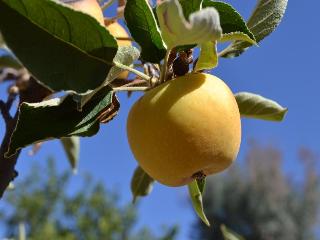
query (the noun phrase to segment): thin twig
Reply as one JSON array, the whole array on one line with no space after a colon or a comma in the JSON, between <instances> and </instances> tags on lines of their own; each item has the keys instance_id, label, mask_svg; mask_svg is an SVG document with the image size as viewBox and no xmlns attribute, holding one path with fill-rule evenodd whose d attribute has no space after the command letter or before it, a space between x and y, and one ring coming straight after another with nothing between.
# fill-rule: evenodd
<instances>
[{"instance_id":1,"label":"thin twig","mask_svg":"<svg viewBox=\"0 0 320 240\"><path fill-rule=\"evenodd\" d=\"M20 71L12 68L5 68L0 70L0 83L3 82L10 80L15 81L13 80L17 80L20 74Z\"/></svg>"},{"instance_id":2,"label":"thin twig","mask_svg":"<svg viewBox=\"0 0 320 240\"><path fill-rule=\"evenodd\" d=\"M14 179L18 174L15 168L16 163L21 151L19 150L13 155L9 156L5 156L8 150L12 135L16 127L18 119L18 115L19 111L17 109L15 116L8 118L8 115L11 107L14 100L14 96L9 96L7 102L0 101L1 111L4 118L7 117L6 125L6 129L5 134L0 147L0 198L2 197L4 192L8 186ZM37 81L30 77L28 84L26 88L19 92L20 98L20 104L23 102L28 102L32 103L41 101L52 92L38 83ZM25 75L21 76L24 77Z\"/></svg>"},{"instance_id":3,"label":"thin twig","mask_svg":"<svg viewBox=\"0 0 320 240\"><path fill-rule=\"evenodd\" d=\"M117 40L124 41L134 41L134 39L129 37L116 37Z\"/></svg>"},{"instance_id":4,"label":"thin twig","mask_svg":"<svg viewBox=\"0 0 320 240\"><path fill-rule=\"evenodd\" d=\"M9 112L6 106L6 103L4 101L0 100L0 110L3 118L6 124L11 120L11 117Z\"/></svg>"},{"instance_id":5,"label":"thin twig","mask_svg":"<svg viewBox=\"0 0 320 240\"><path fill-rule=\"evenodd\" d=\"M145 91L149 89L149 87L115 87L117 88L113 88L114 93L115 92L124 91Z\"/></svg>"},{"instance_id":6,"label":"thin twig","mask_svg":"<svg viewBox=\"0 0 320 240\"><path fill-rule=\"evenodd\" d=\"M127 87L140 86L147 83L145 80L138 79L131 81L131 82L121 86L122 87Z\"/></svg>"},{"instance_id":7,"label":"thin twig","mask_svg":"<svg viewBox=\"0 0 320 240\"><path fill-rule=\"evenodd\" d=\"M104 11L105 10L113 4L115 0L109 0L104 3L103 4L101 7L102 10Z\"/></svg>"},{"instance_id":8,"label":"thin twig","mask_svg":"<svg viewBox=\"0 0 320 240\"><path fill-rule=\"evenodd\" d=\"M12 105L15 100L17 96L17 94L11 93L13 94L9 94L6 102L0 100L0 110L2 115L4 119L6 124L8 124L11 120L12 122L12 116L10 114L10 110L12 106Z\"/></svg>"}]
</instances>

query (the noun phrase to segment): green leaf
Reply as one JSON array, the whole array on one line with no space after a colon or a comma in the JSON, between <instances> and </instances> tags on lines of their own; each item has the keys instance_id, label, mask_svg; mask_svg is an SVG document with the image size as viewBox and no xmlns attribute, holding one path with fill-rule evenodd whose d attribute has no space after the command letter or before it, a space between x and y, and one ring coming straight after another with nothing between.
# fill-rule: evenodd
<instances>
[{"instance_id":1,"label":"green leaf","mask_svg":"<svg viewBox=\"0 0 320 240\"><path fill-rule=\"evenodd\" d=\"M198 187L201 194L203 195L205 188L206 183L206 179L205 178L201 178L196 180L197 182Z\"/></svg>"},{"instance_id":2,"label":"green leaf","mask_svg":"<svg viewBox=\"0 0 320 240\"><path fill-rule=\"evenodd\" d=\"M15 186L13 182L10 182L6 189L6 191L10 191L15 190Z\"/></svg>"},{"instance_id":3,"label":"green leaf","mask_svg":"<svg viewBox=\"0 0 320 240\"><path fill-rule=\"evenodd\" d=\"M210 224L206 216L205 215L203 207L202 194L203 188L204 190L204 186L203 182L200 182L199 186L197 180L195 180L188 184L189 194L191 198L192 204L197 214L204 223L208 226L210 226Z\"/></svg>"},{"instance_id":4,"label":"green leaf","mask_svg":"<svg viewBox=\"0 0 320 240\"><path fill-rule=\"evenodd\" d=\"M4 39L3 38L1 32L0 33L0 48L3 48L5 45Z\"/></svg>"},{"instance_id":5,"label":"green leaf","mask_svg":"<svg viewBox=\"0 0 320 240\"><path fill-rule=\"evenodd\" d=\"M124 16L128 27L132 36L137 43L141 46L141 58L149 62L155 63L159 63L164 57L166 52L166 48L163 43L161 35L155 17L151 8L147 0L127 0L124 12Z\"/></svg>"},{"instance_id":6,"label":"green leaf","mask_svg":"<svg viewBox=\"0 0 320 240\"><path fill-rule=\"evenodd\" d=\"M268 99L256 94L245 92L241 92L236 94L235 93L235 97L239 108L240 113L242 117L255 118L264 120L275 121L282 121L287 113L288 109L281 106L273 100Z\"/></svg>"},{"instance_id":7,"label":"green leaf","mask_svg":"<svg viewBox=\"0 0 320 240\"><path fill-rule=\"evenodd\" d=\"M219 16L218 12L213 8L208 8L192 13L189 17L189 22L185 19L182 8L178 0L168 0L162 2L157 8L157 14L163 39L169 49L179 46L195 44L201 44L210 41L214 41L219 39L222 34L222 30L220 25Z\"/></svg>"},{"instance_id":8,"label":"green leaf","mask_svg":"<svg viewBox=\"0 0 320 240\"><path fill-rule=\"evenodd\" d=\"M179 0L179 4L180 3L183 10L183 13L186 19L188 20L191 13L201 10L202 6L202 1L204 0ZM180 46L178 47L176 49L177 52L181 51L185 51L189 49L191 49L197 46L196 44L193 44L191 45Z\"/></svg>"},{"instance_id":9,"label":"green leaf","mask_svg":"<svg viewBox=\"0 0 320 240\"><path fill-rule=\"evenodd\" d=\"M78 110L81 110L82 108L91 98L93 96L102 88L106 86L116 79L119 74L124 71L123 69L115 66L114 65L109 72L107 77L101 87L94 90L88 93L84 94L76 94L74 95L74 99L78 104ZM120 46L114 59L113 62L117 62L127 66L131 66L139 57L140 53L138 49L132 46Z\"/></svg>"},{"instance_id":10,"label":"green leaf","mask_svg":"<svg viewBox=\"0 0 320 240\"><path fill-rule=\"evenodd\" d=\"M133 202L135 202L137 198L138 197L145 196L149 195L152 190L154 181L154 179L149 176L139 165L135 170L131 181L131 189L133 197Z\"/></svg>"},{"instance_id":11,"label":"green leaf","mask_svg":"<svg viewBox=\"0 0 320 240\"><path fill-rule=\"evenodd\" d=\"M203 8L212 7L213 7L219 12L221 28L222 28L223 34L228 34L238 32L242 32L242 33L247 35L251 40L255 41L255 38L252 32L250 31L242 17L231 5L223 2L217 2L209 0L204 0L203 4Z\"/></svg>"},{"instance_id":12,"label":"green leaf","mask_svg":"<svg viewBox=\"0 0 320 240\"><path fill-rule=\"evenodd\" d=\"M77 136L73 136L71 137L65 137L61 138L61 142L63 146L65 151L68 158L68 160L71 166L73 171L76 173L79 160L80 146L80 138Z\"/></svg>"},{"instance_id":13,"label":"green leaf","mask_svg":"<svg viewBox=\"0 0 320 240\"><path fill-rule=\"evenodd\" d=\"M10 55L0 55L0 69L3 68L13 68L17 70L22 68L23 67L20 63L14 56Z\"/></svg>"},{"instance_id":14,"label":"green leaf","mask_svg":"<svg viewBox=\"0 0 320 240\"><path fill-rule=\"evenodd\" d=\"M257 43L261 41L275 30L280 23L284 15L287 6L288 0L258 0L257 5L253 13L249 19L247 25L252 33L254 34ZM252 45L251 43L240 41L236 41L228 47L224 53L223 57L234 57L238 56L246 50L246 49Z\"/></svg>"},{"instance_id":15,"label":"green leaf","mask_svg":"<svg viewBox=\"0 0 320 240\"><path fill-rule=\"evenodd\" d=\"M200 54L194 71L207 70L217 67L218 63L217 46L217 41L211 41L201 44L201 49Z\"/></svg>"},{"instance_id":16,"label":"green leaf","mask_svg":"<svg viewBox=\"0 0 320 240\"><path fill-rule=\"evenodd\" d=\"M227 228L225 225L221 225L221 229L224 239L225 240L245 240L245 239L236 233Z\"/></svg>"},{"instance_id":17,"label":"green leaf","mask_svg":"<svg viewBox=\"0 0 320 240\"><path fill-rule=\"evenodd\" d=\"M113 93L111 87L105 87L98 92L83 108L82 111L78 111L76 102L73 100L73 96L69 95L62 99L58 98L45 101L38 103L23 103L20 105L17 125L10 140L9 149L6 155L10 156L16 153L20 149L28 145L55 138L78 136L91 136L97 133L99 129L99 119L100 114L110 108L112 104Z\"/></svg>"},{"instance_id":18,"label":"green leaf","mask_svg":"<svg viewBox=\"0 0 320 240\"><path fill-rule=\"evenodd\" d=\"M179 0L179 2L181 5L184 15L186 19L189 19L190 14L192 14L194 12L201 10L202 2L204 0Z\"/></svg>"},{"instance_id":19,"label":"green leaf","mask_svg":"<svg viewBox=\"0 0 320 240\"><path fill-rule=\"evenodd\" d=\"M248 35L241 32L231 32L233 33L223 34L222 36L219 40L219 42L236 41L243 41L247 42L251 44L255 44L257 43L248 36Z\"/></svg>"},{"instance_id":20,"label":"green leaf","mask_svg":"<svg viewBox=\"0 0 320 240\"><path fill-rule=\"evenodd\" d=\"M107 31L105 27L99 24L96 19L84 13L72 9L66 5L59 4L55 1L49 0L0 0L0 29L8 46L22 63L37 79L50 88L55 91L66 90L72 90L79 93L83 93L98 87L103 83L112 65L112 61L117 51L117 43L113 36Z\"/></svg>"}]
</instances>

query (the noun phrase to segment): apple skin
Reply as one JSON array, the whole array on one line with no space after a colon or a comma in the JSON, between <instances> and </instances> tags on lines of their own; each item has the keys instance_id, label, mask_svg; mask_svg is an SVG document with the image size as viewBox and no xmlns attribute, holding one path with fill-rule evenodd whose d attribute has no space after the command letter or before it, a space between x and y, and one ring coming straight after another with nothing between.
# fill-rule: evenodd
<instances>
[{"instance_id":1,"label":"apple skin","mask_svg":"<svg viewBox=\"0 0 320 240\"><path fill-rule=\"evenodd\" d=\"M96 0L82 0L74 1L62 0L62 2L69 4L72 8L76 10L81 11L95 18L100 24L105 25L104 20L104 18L102 10L99 4ZM128 38L129 36L127 32L119 23L115 21L107 26L106 27L111 34L116 38ZM118 46L130 46L132 45L130 40L117 40ZM123 72L119 74L118 78L123 79L127 79L129 74L128 70Z\"/></svg>"},{"instance_id":2,"label":"apple skin","mask_svg":"<svg viewBox=\"0 0 320 240\"><path fill-rule=\"evenodd\" d=\"M76 1L63 1L68 4L75 10L81 11L95 18L100 24L104 25L104 18L102 10L97 0L80 0Z\"/></svg>"},{"instance_id":3,"label":"apple skin","mask_svg":"<svg viewBox=\"0 0 320 240\"><path fill-rule=\"evenodd\" d=\"M117 22L113 22L106 27L112 35L116 38L129 38L129 36L126 30ZM130 40L117 40L118 45L121 46L130 46L132 45Z\"/></svg>"},{"instance_id":4,"label":"apple skin","mask_svg":"<svg viewBox=\"0 0 320 240\"><path fill-rule=\"evenodd\" d=\"M239 111L236 101L229 87L220 79L212 75L200 73L192 73L167 82L147 92L134 104L129 113L127 123L127 131L128 141L134 156L142 168L154 179L167 186L181 186L190 183L199 172L207 176L224 170L230 166L238 154L241 140L241 123Z\"/></svg>"}]
</instances>

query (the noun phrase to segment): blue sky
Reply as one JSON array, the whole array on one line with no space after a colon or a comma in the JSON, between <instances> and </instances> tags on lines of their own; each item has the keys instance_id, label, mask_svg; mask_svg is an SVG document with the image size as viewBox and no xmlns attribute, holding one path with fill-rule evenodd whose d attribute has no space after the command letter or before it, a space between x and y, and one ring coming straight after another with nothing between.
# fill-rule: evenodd
<instances>
[{"instance_id":1,"label":"blue sky","mask_svg":"<svg viewBox=\"0 0 320 240\"><path fill-rule=\"evenodd\" d=\"M276 145L282 150L285 160L284 169L294 175L300 175L296 155L298 148L304 145L319 154L320 146L320 110L319 106L320 100L319 90L320 86L320 66L318 58L320 52L319 37L320 39L318 11L320 7L320 1L300 1L290 0L286 16L277 31L261 43L259 47L252 48L239 58L220 60L219 67L212 73L223 79L231 88L234 92L243 91L254 92L275 100L289 109L286 119L281 123L268 122L244 119L242 143L239 159L243 157L247 150L248 139L254 138L263 143ZM130 107L140 95L135 93L129 100L125 94L120 94L121 108L118 116L111 122L101 127L101 131L95 137L82 139L81 157L79 168L79 175L87 171L94 175L96 179L104 182L109 189L117 189L121 195L122 203L131 202L130 181L133 170L137 165L129 149L126 137L126 118ZM193 211L189 205L186 188L171 188L156 184L151 195L139 201L139 226L146 225L160 233L162 225L180 224L180 231L179 240L187 240L191 230L191 225L195 219ZM19 160L17 168L22 178L26 175L32 161L43 162L49 156L54 156L61 170L69 167L60 143L56 141L45 143L37 155L33 157L27 156L28 149L24 150ZM254 1L234 1L229 1L246 19L254 6ZM77 187L79 176L74 176L73 185ZM3 134L3 124L0 130ZM234 164L240 164L239 160Z\"/></svg>"}]
</instances>

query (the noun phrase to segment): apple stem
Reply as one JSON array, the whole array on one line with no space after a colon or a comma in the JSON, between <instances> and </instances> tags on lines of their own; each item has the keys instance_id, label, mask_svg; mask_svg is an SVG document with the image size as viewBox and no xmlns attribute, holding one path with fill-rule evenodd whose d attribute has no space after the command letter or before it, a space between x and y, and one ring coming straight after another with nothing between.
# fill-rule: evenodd
<instances>
[{"instance_id":1,"label":"apple stem","mask_svg":"<svg viewBox=\"0 0 320 240\"><path fill-rule=\"evenodd\" d=\"M135 69L130 67L114 61L113 63L115 66L120 68L123 69L127 70L137 75L148 82L150 82L152 78L152 77L149 76Z\"/></svg>"},{"instance_id":2,"label":"apple stem","mask_svg":"<svg viewBox=\"0 0 320 240\"><path fill-rule=\"evenodd\" d=\"M167 67L169 58L171 51L171 49L168 49L165 56L163 64L161 68L160 79L160 83L161 83L165 82L167 73Z\"/></svg>"},{"instance_id":3,"label":"apple stem","mask_svg":"<svg viewBox=\"0 0 320 240\"><path fill-rule=\"evenodd\" d=\"M218 58L223 57L232 47L231 43L230 45L225 48L217 54L218 56Z\"/></svg>"},{"instance_id":4,"label":"apple stem","mask_svg":"<svg viewBox=\"0 0 320 240\"><path fill-rule=\"evenodd\" d=\"M195 173L192 175L192 178L195 180L201 180L205 178L206 176L203 171L199 171Z\"/></svg>"},{"instance_id":5,"label":"apple stem","mask_svg":"<svg viewBox=\"0 0 320 240\"><path fill-rule=\"evenodd\" d=\"M122 91L145 91L149 89L149 87L115 87L117 88L113 88L113 91L117 92Z\"/></svg>"},{"instance_id":6,"label":"apple stem","mask_svg":"<svg viewBox=\"0 0 320 240\"><path fill-rule=\"evenodd\" d=\"M104 11L105 10L113 4L115 0L110 0L106 2L101 6L101 9Z\"/></svg>"},{"instance_id":7,"label":"apple stem","mask_svg":"<svg viewBox=\"0 0 320 240\"><path fill-rule=\"evenodd\" d=\"M116 40L123 41L134 41L134 39L129 37L116 37Z\"/></svg>"}]
</instances>

